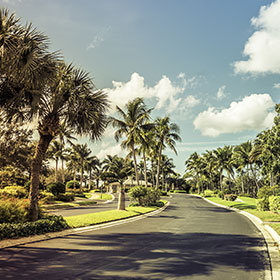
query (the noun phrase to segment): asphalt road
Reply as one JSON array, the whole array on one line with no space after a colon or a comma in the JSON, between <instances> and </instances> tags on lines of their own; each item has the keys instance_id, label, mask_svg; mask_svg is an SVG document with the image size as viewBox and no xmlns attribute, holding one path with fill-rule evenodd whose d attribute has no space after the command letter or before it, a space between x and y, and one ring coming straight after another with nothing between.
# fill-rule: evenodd
<instances>
[{"instance_id":1,"label":"asphalt road","mask_svg":"<svg viewBox=\"0 0 280 280\"><path fill-rule=\"evenodd\" d=\"M117 209L117 197L116 199L109 203L105 203L97 202L99 203L94 205L88 206L84 206L66 209L62 209L52 210L48 211L49 214L56 215L61 215L65 217L77 215L87 214L91 213L100 212ZM125 203L128 205L129 203L130 202Z\"/></svg>"},{"instance_id":2,"label":"asphalt road","mask_svg":"<svg viewBox=\"0 0 280 280\"><path fill-rule=\"evenodd\" d=\"M261 234L253 224L243 216L223 208L216 207L198 198L181 194L174 194L169 207L164 211L154 216L133 222L122 224L112 227L29 244L0 250L0 279L100 279L110 280L153 279L199 279L228 280L226 279L252 280L265 279L265 271L270 269L265 243Z\"/></svg>"}]
</instances>

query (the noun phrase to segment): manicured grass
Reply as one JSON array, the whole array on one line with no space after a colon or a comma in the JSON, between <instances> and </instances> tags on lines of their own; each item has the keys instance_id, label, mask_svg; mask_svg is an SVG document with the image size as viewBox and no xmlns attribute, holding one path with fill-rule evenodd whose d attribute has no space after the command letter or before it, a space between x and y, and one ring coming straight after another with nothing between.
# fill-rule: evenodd
<instances>
[{"instance_id":1,"label":"manicured grass","mask_svg":"<svg viewBox=\"0 0 280 280\"><path fill-rule=\"evenodd\" d=\"M271 227L280 235L280 223L276 223L278 224L274 223L272 225L272 223L268 225Z\"/></svg>"},{"instance_id":2,"label":"manicured grass","mask_svg":"<svg viewBox=\"0 0 280 280\"><path fill-rule=\"evenodd\" d=\"M65 217L65 219L70 227L74 228L87 226L99 224L117 220L119 220L139 215L150 212L157 209L157 207L141 207L137 206L139 207L127 207L125 211L112 210L108 211L101 212L82 215L71 216L69 217Z\"/></svg>"},{"instance_id":3,"label":"manicured grass","mask_svg":"<svg viewBox=\"0 0 280 280\"><path fill-rule=\"evenodd\" d=\"M207 197L208 200L212 201L225 206L237 208L237 209L246 211L254 215L259 218L263 221L268 223L277 233L280 234L280 224L269 223L270 222L280 222L280 215L272 212L270 211L263 211L257 210L256 204L257 200L257 199L245 197L238 197L243 201L245 202L231 201L227 201L220 199L222 198L214 197Z\"/></svg>"},{"instance_id":4,"label":"manicured grass","mask_svg":"<svg viewBox=\"0 0 280 280\"><path fill-rule=\"evenodd\" d=\"M112 200L112 195L104 193L100 194L102 193L100 193L98 198L96 199L105 200Z\"/></svg>"}]
</instances>

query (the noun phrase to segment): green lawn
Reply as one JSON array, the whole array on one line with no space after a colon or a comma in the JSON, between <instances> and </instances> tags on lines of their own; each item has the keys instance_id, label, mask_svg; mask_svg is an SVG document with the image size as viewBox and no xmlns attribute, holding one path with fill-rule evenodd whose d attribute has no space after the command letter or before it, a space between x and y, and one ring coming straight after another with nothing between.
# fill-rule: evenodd
<instances>
[{"instance_id":1,"label":"green lawn","mask_svg":"<svg viewBox=\"0 0 280 280\"><path fill-rule=\"evenodd\" d=\"M227 201L220 199L222 198L214 197L207 197L208 200L215 202L222 205L236 208L240 210L243 210L252 214L259 218L263 221L266 222L280 235L280 219L280 215L272 212L270 211L263 211L257 210L256 204L257 200L257 199L245 197L240 196L242 197L237 197L240 199L245 202L231 201ZM279 224L275 223L275 222L279 222ZM274 223L269 223L269 222L273 222Z\"/></svg>"},{"instance_id":2,"label":"green lawn","mask_svg":"<svg viewBox=\"0 0 280 280\"><path fill-rule=\"evenodd\" d=\"M67 217L64 218L67 222L70 227L74 228L87 226L99 224L117 220L119 220L131 217L136 216L150 212L157 209L159 207L141 207L137 206L139 207L127 207L125 211L112 210L108 211L101 212L82 215L79 215Z\"/></svg>"},{"instance_id":3,"label":"green lawn","mask_svg":"<svg viewBox=\"0 0 280 280\"><path fill-rule=\"evenodd\" d=\"M112 198L113 198L111 194L102 193L102 195L100 192L99 196L100 197L96 199L105 200L112 200Z\"/></svg>"}]
</instances>

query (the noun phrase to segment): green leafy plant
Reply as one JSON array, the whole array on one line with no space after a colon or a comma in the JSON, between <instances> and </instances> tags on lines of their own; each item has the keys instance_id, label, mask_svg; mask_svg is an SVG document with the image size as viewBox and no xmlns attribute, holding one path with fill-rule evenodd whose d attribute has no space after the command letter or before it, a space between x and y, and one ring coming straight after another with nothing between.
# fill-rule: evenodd
<instances>
[{"instance_id":1,"label":"green leafy plant","mask_svg":"<svg viewBox=\"0 0 280 280\"><path fill-rule=\"evenodd\" d=\"M280 196L270 196L269 199L269 209L274 212L276 213L280 213Z\"/></svg>"},{"instance_id":2,"label":"green leafy plant","mask_svg":"<svg viewBox=\"0 0 280 280\"><path fill-rule=\"evenodd\" d=\"M80 185L78 181L70 180L72 181L68 181L66 184L66 188L69 189L79 189L80 187Z\"/></svg>"},{"instance_id":3,"label":"green leafy plant","mask_svg":"<svg viewBox=\"0 0 280 280\"><path fill-rule=\"evenodd\" d=\"M24 187L20 186L8 186L1 190L0 191L0 196L12 197L19 198L26 198L28 195L28 193Z\"/></svg>"},{"instance_id":4,"label":"green leafy plant","mask_svg":"<svg viewBox=\"0 0 280 280\"><path fill-rule=\"evenodd\" d=\"M53 232L58 231L69 228L69 227L66 221L60 216L50 216L43 219L40 219L34 222L14 223L4 223L0 224L0 240L1 240L9 238L13 238L33 235L37 234L41 234L49 232Z\"/></svg>"},{"instance_id":5,"label":"green leafy plant","mask_svg":"<svg viewBox=\"0 0 280 280\"><path fill-rule=\"evenodd\" d=\"M65 185L63 183L57 182L53 182L55 183L51 183L47 185L47 191L50 192L56 196L59 194L65 193L66 189Z\"/></svg>"},{"instance_id":6,"label":"green leafy plant","mask_svg":"<svg viewBox=\"0 0 280 280\"><path fill-rule=\"evenodd\" d=\"M149 206L155 204L160 198L160 192L161 191L150 188L149 188L142 186L135 186L129 190L129 196L141 206Z\"/></svg>"}]
</instances>

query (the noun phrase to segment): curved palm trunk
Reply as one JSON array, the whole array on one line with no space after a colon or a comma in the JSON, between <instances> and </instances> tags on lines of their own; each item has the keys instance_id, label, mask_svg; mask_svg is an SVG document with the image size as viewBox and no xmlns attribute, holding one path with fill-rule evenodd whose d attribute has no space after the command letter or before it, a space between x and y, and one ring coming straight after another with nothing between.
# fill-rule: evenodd
<instances>
[{"instance_id":1,"label":"curved palm trunk","mask_svg":"<svg viewBox=\"0 0 280 280\"><path fill-rule=\"evenodd\" d=\"M161 142L159 152L159 156L157 168L156 181L156 189L160 188L159 187L159 182L160 168L161 162L162 148L162 144Z\"/></svg>"},{"instance_id":2,"label":"curved palm trunk","mask_svg":"<svg viewBox=\"0 0 280 280\"><path fill-rule=\"evenodd\" d=\"M50 143L53 138L53 136L49 135L40 135L40 138L37 146L36 149L34 157L32 161L31 170L31 184L29 196L30 201L29 216L31 221L36 221L38 218L38 214L39 210L38 205L39 181L39 178L42 165L42 162L45 156L47 150Z\"/></svg>"},{"instance_id":3,"label":"curved palm trunk","mask_svg":"<svg viewBox=\"0 0 280 280\"><path fill-rule=\"evenodd\" d=\"M125 191L122 184L121 184L119 189L119 193L118 206L117 210L125 210Z\"/></svg>"}]
</instances>

